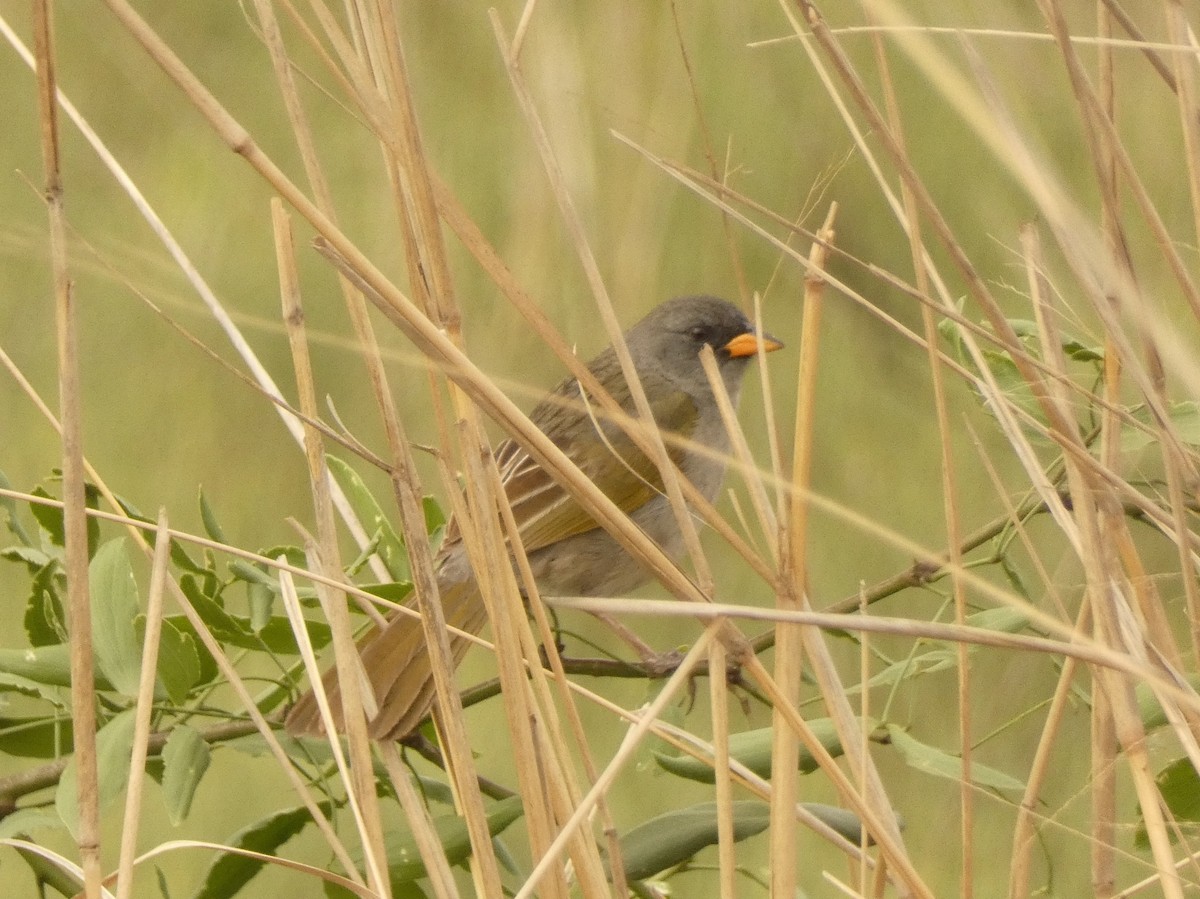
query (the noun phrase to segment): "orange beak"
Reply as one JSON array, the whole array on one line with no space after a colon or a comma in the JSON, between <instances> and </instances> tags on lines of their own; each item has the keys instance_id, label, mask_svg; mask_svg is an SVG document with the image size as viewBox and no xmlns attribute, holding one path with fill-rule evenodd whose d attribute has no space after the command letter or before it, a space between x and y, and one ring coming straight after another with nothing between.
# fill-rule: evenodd
<instances>
[{"instance_id":1,"label":"orange beak","mask_svg":"<svg viewBox=\"0 0 1200 899\"><path fill-rule=\"evenodd\" d=\"M764 354L783 348L783 343L765 333L762 336L761 342L753 332L746 332L735 337L722 348L733 357L746 357L755 355L761 350Z\"/></svg>"}]
</instances>

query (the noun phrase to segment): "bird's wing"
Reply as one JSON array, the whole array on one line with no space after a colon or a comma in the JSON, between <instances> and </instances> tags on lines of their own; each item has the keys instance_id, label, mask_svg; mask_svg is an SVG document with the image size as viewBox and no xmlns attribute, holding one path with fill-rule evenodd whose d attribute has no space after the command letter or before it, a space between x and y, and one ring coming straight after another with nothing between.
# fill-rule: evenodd
<instances>
[{"instance_id":1,"label":"bird's wing","mask_svg":"<svg viewBox=\"0 0 1200 899\"><path fill-rule=\"evenodd\" d=\"M560 393L530 415L545 433L582 433L587 437L554 441L597 486L625 512L632 512L664 489L660 471L616 423L599 421L599 410ZM527 553L598 526L591 516L515 442L508 440L497 449L497 463ZM650 404L659 427L686 439L691 436L698 415L693 399L683 391L672 390ZM678 465L684 452L675 445L668 445L668 456ZM586 418L585 427L569 427L572 423ZM597 425L602 439L596 441Z\"/></svg>"}]
</instances>

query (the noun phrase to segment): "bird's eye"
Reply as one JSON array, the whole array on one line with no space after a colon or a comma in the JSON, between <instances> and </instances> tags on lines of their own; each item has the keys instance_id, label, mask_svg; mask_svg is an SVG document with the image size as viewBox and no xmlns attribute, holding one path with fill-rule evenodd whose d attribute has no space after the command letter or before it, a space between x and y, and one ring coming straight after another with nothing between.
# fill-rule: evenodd
<instances>
[{"instance_id":1,"label":"bird's eye","mask_svg":"<svg viewBox=\"0 0 1200 899\"><path fill-rule=\"evenodd\" d=\"M709 342L710 334L710 330L703 326L695 326L688 332L690 337L697 343L705 343Z\"/></svg>"}]
</instances>

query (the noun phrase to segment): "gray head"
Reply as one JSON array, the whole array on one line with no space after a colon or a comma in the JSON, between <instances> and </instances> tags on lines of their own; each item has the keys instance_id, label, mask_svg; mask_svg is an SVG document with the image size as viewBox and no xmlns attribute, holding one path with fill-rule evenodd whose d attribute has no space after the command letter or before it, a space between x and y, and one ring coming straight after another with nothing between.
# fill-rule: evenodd
<instances>
[{"instance_id":1,"label":"gray head","mask_svg":"<svg viewBox=\"0 0 1200 899\"><path fill-rule=\"evenodd\" d=\"M708 391L708 383L699 355L705 345L711 347L729 393L735 400L748 363L756 356L759 345L752 322L740 309L729 302L712 296L700 295L674 298L657 306L627 332L626 338L640 370L659 372L692 395ZM764 333L761 338L764 351L770 352L783 346L780 342Z\"/></svg>"}]
</instances>

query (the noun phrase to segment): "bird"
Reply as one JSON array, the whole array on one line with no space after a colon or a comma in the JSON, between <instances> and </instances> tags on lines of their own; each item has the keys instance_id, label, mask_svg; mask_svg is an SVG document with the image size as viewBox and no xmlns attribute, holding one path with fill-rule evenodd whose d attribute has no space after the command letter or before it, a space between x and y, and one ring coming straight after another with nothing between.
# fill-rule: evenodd
<instances>
[{"instance_id":1,"label":"bird","mask_svg":"<svg viewBox=\"0 0 1200 899\"><path fill-rule=\"evenodd\" d=\"M701 360L702 349L711 348L728 397L736 405L748 365L758 354L776 351L784 345L769 334L757 332L747 315L734 304L711 295L676 297L658 305L625 333L625 343L659 430L676 438L666 442L669 458L707 500L713 500L722 482L730 441ZM495 460L538 591L549 596L613 596L627 594L652 577L613 537L516 442L508 439L495 449ZM678 559L683 550L683 538L657 466L615 422L607 421L576 378L567 378L530 412L530 418L622 511L669 555ZM420 620L397 612L384 625L371 628L356 644L379 711L368 723L368 735L377 740L400 740L412 733L429 713L435 698L431 665ZM435 561L439 594L446 624L475 635L486 625L486 610L461 537L452 519ZM638 414L615 350L610 346L590 361L587 367L628 416ZM296 702L285 719L285 730L294 735L322 735L325 727L311 689ZM344 726L335 670L329 670L323 680L338 730ZM470 641L451 633L450 642L455 666L462 660Z\"/></svg>"}]
</instances>

